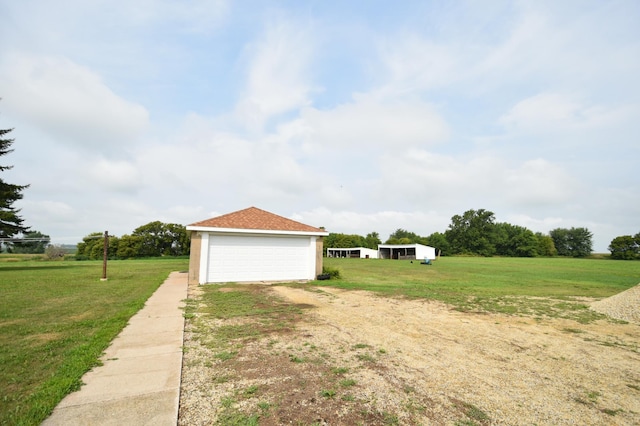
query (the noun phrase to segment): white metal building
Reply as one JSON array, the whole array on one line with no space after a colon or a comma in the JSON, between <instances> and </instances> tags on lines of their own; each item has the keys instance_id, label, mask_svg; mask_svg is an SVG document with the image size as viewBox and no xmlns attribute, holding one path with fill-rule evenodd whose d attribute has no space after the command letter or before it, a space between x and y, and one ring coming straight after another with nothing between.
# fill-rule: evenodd
<instances>
[{"instance_id":1,"label":"white metal building","mask_svg":"<svg viewBox=\"0 0 640 426\"><path fill-rule=\"evenodd\" d=\"M432 260L436 260L436 253L434 247L424 245L415 243L417 244L396 245L386 244L378 245L379 258L384 259L403 259L422 260L427 259Z\"/></svg>"},{"instance_id":2,"label":"white metal building","mask_svg":"<svg viewBox=\"0 0 640 426\"><path fill-rule=\"evenodd\" d=\"M344 258L378 258L378 251L369 248L361 247L357 247L353 248L327 248L327 257Z\"/></svg>"},{"instance_id":3,"label":"white metal building","mask_svg":"<svg viewBox=\"0 0 640 426\"><path fill-rule=\"evenodd\" d=\"M207 283L240 282L264 282L314 280L322 271L323 238L329 234L322 229L303 224L254 207L246 209L191 224L185 228L191 233L191 246L189 270L189 282L202 284Z\"/></svg>"}]
</instances>

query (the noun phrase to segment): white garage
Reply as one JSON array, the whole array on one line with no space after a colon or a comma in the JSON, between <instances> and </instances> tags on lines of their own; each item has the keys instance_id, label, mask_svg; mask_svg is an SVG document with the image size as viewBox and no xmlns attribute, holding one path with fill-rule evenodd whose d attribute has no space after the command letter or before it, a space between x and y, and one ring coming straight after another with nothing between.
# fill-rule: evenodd
<instances>
[{"instance_id":1,"label":"white garage","mask_svg":"<svg viewBox=\"0 0 640 426\"><path fill-rule=\"evenodd\" d=\"M191 251L189 273L189 282L206 283L243 282L264 282L314 280L322 271L322 240L328 233L324 230L300 223L251 206L247 209L195 223L186 227L191 233Z\"/></svg>"}]
</instances>

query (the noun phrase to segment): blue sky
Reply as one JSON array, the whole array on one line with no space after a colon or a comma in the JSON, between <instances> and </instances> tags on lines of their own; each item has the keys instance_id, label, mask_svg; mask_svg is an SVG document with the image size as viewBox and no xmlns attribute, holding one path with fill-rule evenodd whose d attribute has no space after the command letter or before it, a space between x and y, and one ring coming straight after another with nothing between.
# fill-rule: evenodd
<instances>
[{"instance_id":1,"label":"blue sky","mask_svg":"<svg viewBox=\"0 0 640 426\"><path fill-rule=\"evenodd\" d=\"M1 160L15 167L1 177L12 184L32 184L18 204L29 227L50 235L54 243L75 243L91 232L131 233L135 228L154 220L187 224L253 205L334 232L365 234L375 230L384 239L399 227L424 236L446 230L453 215L480 208L495 212L496 219L545 233L557 227L587 227L594 235L594 251L605 252L613 237L640 232L639 126L640 122L640 3L636 1L353 1L156 1L0 0L0 128L13 128L14 152Z\"/></svg>"}]
</instances>

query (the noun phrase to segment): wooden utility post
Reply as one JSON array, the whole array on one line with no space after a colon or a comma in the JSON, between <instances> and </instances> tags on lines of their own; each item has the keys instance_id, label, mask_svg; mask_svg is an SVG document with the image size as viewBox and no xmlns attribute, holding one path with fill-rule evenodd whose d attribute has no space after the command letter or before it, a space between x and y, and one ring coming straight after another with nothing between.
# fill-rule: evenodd
<instances>
[{"instance_id":1,"label":"wooden utility post","mask_svg":"<svg viewBox=\"0 0 640 426\"><path fill-rule=\"evenodd\" d=\"M107 279L107 269L108 247L108 231L105 231L104 234L103 255L103 272L102 276L101 281L106 281Z\"/></svg>"}]
</instances>

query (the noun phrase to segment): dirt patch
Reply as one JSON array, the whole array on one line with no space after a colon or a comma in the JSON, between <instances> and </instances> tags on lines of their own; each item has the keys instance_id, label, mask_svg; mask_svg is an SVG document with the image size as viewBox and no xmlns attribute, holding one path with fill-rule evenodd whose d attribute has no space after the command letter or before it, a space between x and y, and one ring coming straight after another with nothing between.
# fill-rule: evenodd
<instances>
[{"instance_id":1,"label":"dirt patch","mask_svg":"<svg viewBox=\"0 0 640 426\"><path fill-rule=\"evenodd\" d=\"M640 326L603 321L585 324L559 319L538 320L526 317L458 312L438 302L383 298L361 291L345 291L326 287L301 289L281 286L255 286L252 291L271 292L303 310L292 327L284 327L258 338L246 339L227 360L205 345L195 326L196 317L187 320L179 425L223 423L232 424L239 418L253 420L262 425L291 424L427 424L445 425L596 424L630 425L640 423ZM204 320L210 330L239 322L214 320L198 317L200 331Z\"/></svg>"}]
</instances>

